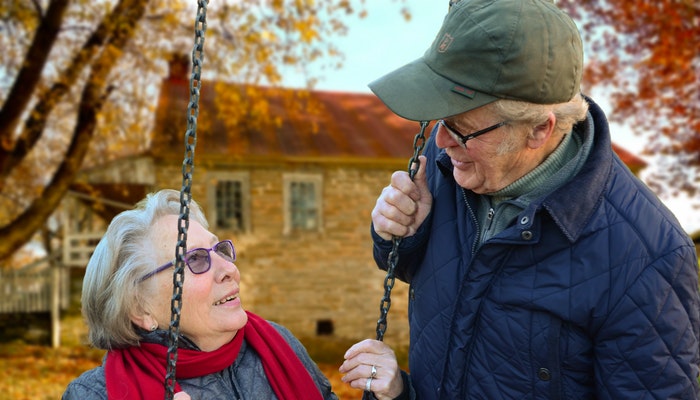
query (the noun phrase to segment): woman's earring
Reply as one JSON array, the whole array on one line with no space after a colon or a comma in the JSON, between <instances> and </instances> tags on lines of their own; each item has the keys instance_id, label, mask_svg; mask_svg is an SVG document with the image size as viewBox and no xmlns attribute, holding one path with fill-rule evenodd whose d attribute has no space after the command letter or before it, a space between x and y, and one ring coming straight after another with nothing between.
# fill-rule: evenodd
<instances>
[{"instance_id":1,"label":"woman's earring","mask_svg":"<svg viewBox=\"0 0 700 400\"><path fill-rule=\"evenodd\" d=\"M157 330L157 326L158 328L157 324L153 324L151 327L151 331L153 332L153 331Z\"/></svg>"}]
</instances>

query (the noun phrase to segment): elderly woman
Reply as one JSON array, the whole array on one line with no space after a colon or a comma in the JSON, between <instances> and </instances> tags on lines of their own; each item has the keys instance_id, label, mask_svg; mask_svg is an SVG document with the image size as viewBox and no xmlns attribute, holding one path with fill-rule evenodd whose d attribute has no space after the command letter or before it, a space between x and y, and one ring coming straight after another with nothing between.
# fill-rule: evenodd
<instances>
[{"instance_id":1,"label":"elderly woman","mask_svg":"<svg viewBox=\"0 0 700 400\"><path fill-rule=\"evenodd\" d=\"M103 365L88 371L69 384L62 399L163 399L169 331L173 258L178 233L179 191L163 190L148 196L133 210L126 211L114 218L88 264L83 284L82 301L83 313L89 329L89 340L93 346L107 350ZM231 240L221 240L208 230L208 224L199 206L193 201L190 206L185 275L181 312L176 387L176 399L337 399L328 381L310 358L302 344L285 328L244 310L240 288L240 273L235 263L235 250ZM359 358L370 357L376 371L381 371L384 378L375 373L375 394L379 399L395 397L403 391L403 381L394 357L383 343L360 344ZM349 373L357 374L364 366L354 364Z\"/></svg>"}]
</instances>

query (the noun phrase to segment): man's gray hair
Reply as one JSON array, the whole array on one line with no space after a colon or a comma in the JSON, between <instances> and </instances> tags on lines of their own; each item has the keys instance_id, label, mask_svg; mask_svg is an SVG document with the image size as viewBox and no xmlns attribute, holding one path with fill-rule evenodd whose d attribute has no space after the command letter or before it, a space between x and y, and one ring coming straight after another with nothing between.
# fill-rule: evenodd
<instances>
[{"instance_id":1,"label":"man's gray hair","mask_svg":"<svg viewBox=\"0 0 700 400\"><path fill-rule=\"evenodd\" d=\"M148 195L136 205L134 209L122 212L114 218L96 248L88 263L83 281L82 296L82 312L88 326L90 343L95 347L103 349L122 348L139 344L139 336L130 318L135 313L140 311L149 293L147 282L141 282L140 278L157 267L156 260L152 250L152 240L149 236L154 222L164 215L180 215L180 192L169 189L165 189ZM190 221L195 221L208 229L208 224L202 211L196 202L190 201Z\"/></svg>"},{"instance_id":2,"label":"man's gray hair","mask_svg":"<svg viewBox=\"0 0 700 400\"><path fill-rule=\"evenodd\" d=\"M516 125L522 125L530 127L538 126L546 121L551 111L556 118L556 125L554 129L554 136L560 136L570 132L576 123L585 119L588 111L588 104L581 94L576 94L571 100L565 103L553 104L537 104L515 100L501 99L487 105L491 110L503 120L509 121ZM501 148L499 148L499 154L508 153L517 142L517 137L511 137L511 140L504 140Z\"/></svg>"}]
</instances>

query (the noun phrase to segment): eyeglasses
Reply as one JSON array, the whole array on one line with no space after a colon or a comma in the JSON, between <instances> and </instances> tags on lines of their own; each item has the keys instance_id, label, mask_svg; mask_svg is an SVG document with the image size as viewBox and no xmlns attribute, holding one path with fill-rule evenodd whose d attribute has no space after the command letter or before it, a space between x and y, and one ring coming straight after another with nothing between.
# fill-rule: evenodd
<instances>
[{"instance_id":1,"label":"eyeglasses","mask_svg":"<svg viewBox=\"0 0 700 400\"><path fill-rule=\"evenodd\" d=\"M234 262L236 258L235 250L232 241L228 240L224 240L217 243L212 247L208 249L204 248L195 248L185 253L185 263L193 274L203 274L210 270L211 266L211 257L210 252L213 251L225 260L229 262ZM151 272L143 276L140 281L143 281L174 265L175 261L170 261Z\"/></svg>"},{"instance_id":2,"label":"eyeglasses","mask_svg":"<svg viewBox=\"0 0 700 400\"><path fill-rule=\"evenodd\" d=\"M466 147L466 142L479 136L492 131L501 127L507 124L507 120L472 133L468 135L463 135L456 129L452 127L444 120L440 120L439 123L443 125L450 134L457 140L462 143L462 145Z\"/></svg>"}]
</instances>

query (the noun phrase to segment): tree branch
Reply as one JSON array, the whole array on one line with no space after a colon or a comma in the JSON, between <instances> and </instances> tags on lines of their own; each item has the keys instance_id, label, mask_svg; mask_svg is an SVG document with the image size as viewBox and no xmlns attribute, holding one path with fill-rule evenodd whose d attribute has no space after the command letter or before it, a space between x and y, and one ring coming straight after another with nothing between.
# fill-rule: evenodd
<instances>
[{"instance_id":1,"label":"tree branch","mask_svg":"<svg viewBox=\"0 0 700 400\"><path fill-rule=\"evenodd\" d=\"M2 134L3 148L0 152L0 176L7 176L22 161L40 138L45 128L49 114L77 81L84 68L101 48L109 38L116 34L118 29L124 28L121 24L134 28L135 22L124 21L125 16L134 10L129 10L136 2L132 0L121 0L113 9L111 13L105 16L94 32L73 58L58 81L53 84L51 88L40 94L38 100L26 121L23 132L10 149L5 149L6 132L2 126L4 118L0 116L0 134ZM26 84L22 84L19 76L14 85L18 85L30 95L33 87L27 88ZM140 14L144 15L145 5L135 7L141 10ZM27 57L25 64L34 62ZM11 130L6 133L11 140ZM9 97L5 104L12 103ZM51 48L43 50L48 54ZM0 190L2 190L2 183L0 179Z\"/></svg>"},{"instance_id":2,"label":"tree branch","mask_svg":"<svg viewBox=\"0 0 700 400\"><path fill-rule=\"evenodd\" d=\"M14 131L24 110L29 102L40 77L51 49L59 33L65 11L69 2L68 0L52 0L44 17L41 16L41 9L36 10L41 20L21 67L0 112L0 159L5 160L8 153L12 150L13 136ZM4 171L4 167L0 171Z\"/></svg>"},{"instance_id":3,"label":"tree branch","mask_svg":"<svg viewBox=\"0 0 700 400\"><path fill-rule=\"evenodd\" d=\"M74 129L73 136L65 157L41 196L37 197L28 208L9 224L0 229L0 259L6 258L18 248L25 244L57 207L80 169L93 137L97 123L97 117L105 100L105 90L109 74L119 58L123 49L134 34L138 22L145 12L147 2L140 0L121 0L113 12L104 19L111 33L104 49L92 63L92 69L82 93L78 110L77 123Z\"/></svg>"}]
</instances>

